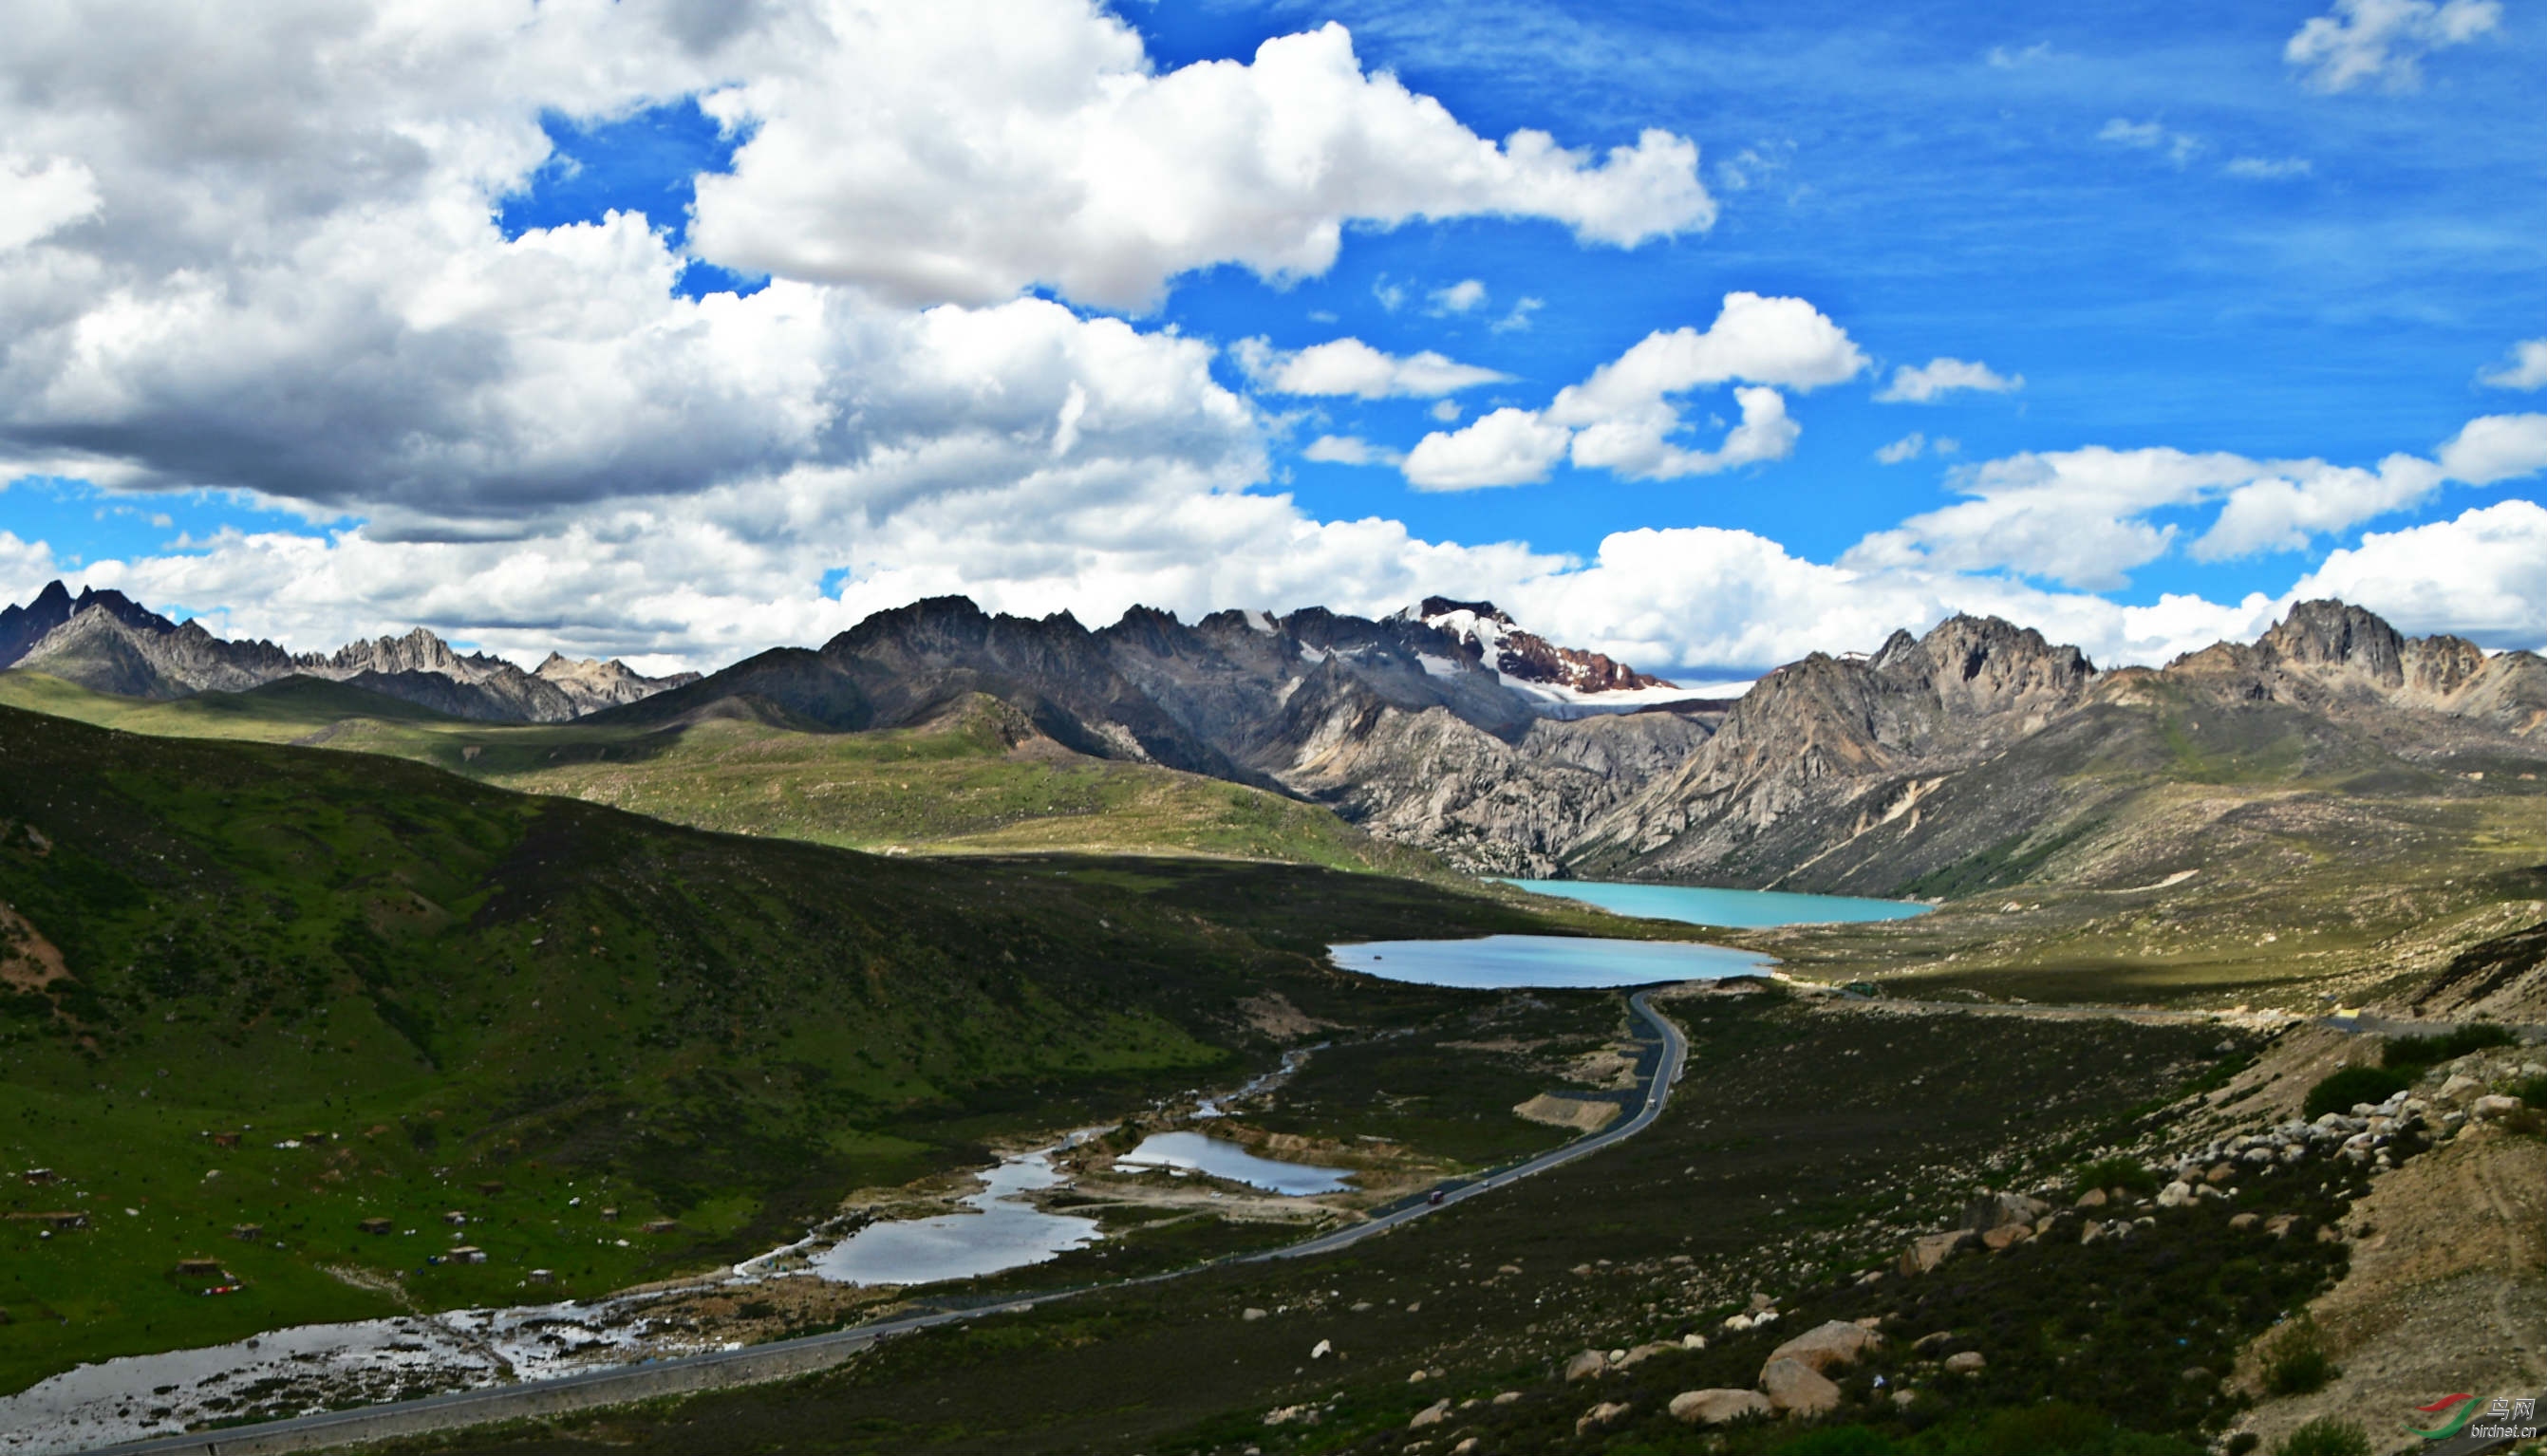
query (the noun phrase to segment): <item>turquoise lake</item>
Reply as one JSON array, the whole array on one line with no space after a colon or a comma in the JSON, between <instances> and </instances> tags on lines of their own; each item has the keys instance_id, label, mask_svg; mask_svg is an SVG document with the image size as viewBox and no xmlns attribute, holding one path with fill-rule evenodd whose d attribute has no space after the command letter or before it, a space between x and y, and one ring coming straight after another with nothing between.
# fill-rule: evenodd
<instances>
[{"instance_id":1,"label":"turquoise lake","mask_svg":"<svg viewBox=\"0 0 2547 1456\"><path fill-rule=\"evenodd\" d=\"M1483 989L1537 987L1594 988L1717 979L1763 972L1777 963L1765 954L1709 944L1532 935L1498 935L1477 939L1377 942L1332 946L1331 959L1342 968L1401 982ZM1503 883L1638 916L1735 928L1896 919L1925 913L1926 905L1902 901L1743 890L1571 881L1509 880Z\"/></svg>"},{"instance_id":2,"label":"turquoise lake","mask_svg":"<svg viewBox=\"0 0 2547 1456\"><path fill-rule=\"evenodd\" d=\"M1624 883L1531 880L1504 880L1510 884L1534 893L1584 901L1618 913L1732 928L1762 928L1795 924L1878 921L1911 917L1928 912L1929 906L1913 902L1871 899L1730 889Z\"/></svg>"}]
</instances>

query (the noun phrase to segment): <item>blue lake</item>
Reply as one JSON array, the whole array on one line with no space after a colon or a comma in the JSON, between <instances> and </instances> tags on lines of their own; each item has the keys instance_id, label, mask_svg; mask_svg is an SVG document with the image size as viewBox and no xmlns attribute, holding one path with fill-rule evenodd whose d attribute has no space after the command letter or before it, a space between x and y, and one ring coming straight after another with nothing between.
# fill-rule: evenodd
<instances>
[{"instance_id":1,"label":"blue lake","mask_svg":"<svg viewBox=\"0 0 2547 1456\"><path fill-rule=\"evenodd\" d=\"M1731 928L1763 928L1795 924L1878 921L1911 917L1928 912L1930 906L1913 902L1872 899L1731 889L1622 883L1531 880L1505 880L1510 884L1534 893L1578 900L1622 914Z\"/></svg>"},{"instance_id":2,"label":"blue lake","mask_svg":"<svg viewBox=\"0 0 2547 1456\"><path fill-rule=\"evenodd\" d=\"M1528 935L1497 935L1479 939L1395 941L1331 946L1330 958L1342 968L1401 982L1478 989L1527 987L1593 988L1717 979L1763 972L1777 963L1772 957L1745 950L1695 943Z\"/></svg>"}]
</instances>

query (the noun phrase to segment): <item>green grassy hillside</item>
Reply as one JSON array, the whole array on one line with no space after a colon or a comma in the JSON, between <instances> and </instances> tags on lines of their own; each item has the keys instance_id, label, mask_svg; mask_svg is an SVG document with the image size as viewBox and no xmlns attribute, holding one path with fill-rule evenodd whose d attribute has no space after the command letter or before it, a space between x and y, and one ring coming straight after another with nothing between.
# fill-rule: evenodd
<instances>
[{"instance_id":1,"label":"green grassy hillside","mask_svg":"<svg viewBox=\"0 0 2547 1456\"><path fill-rule=\"evenodd\" d=\"M1316 960L1326 936L1563 928L1504 904L1388 877L1188 860L1189 871L1045 858L914 861L685 828L572 800L515 795L392 758L257 744L147 738L0 708L0 1166L53 1169L55 1181L0 1184L0 1390L86 1357L234 1337L281 1324L513 1298L531 1267L557 1269L563 1293L589 1294L764 1245L855 1186L897 1182L979 1156L979 1139L1117 1113L1150 1094L1235 1074L1272 1055L1237 1003L1274 990L1322 1019L1365 1026L1436 1013L1458 994L1359 983ZM202 1256L242 1278L243 1292L209 1298L177 1262ZM429 1264L428 1255L463 1241L488 1249L485 1265ZM29 1214L84 1214L86 1228L54 1230Z\"/></svg>"},{"instance_id":2,"label":"green grassy hillside","mask_svg":"<svg viewBox=\"0 0 2547 1456\"><path fill-rule=\"evenodd\" d=\"M295 742L414 759L503 787L585 799L684 824L889 852L1129 851L1268 859L1448 879L1431 855L1373 839L1326 810L1256 789L1147 764L1087 757L1041 738L1014 709L978 695L926 727L854 733L796 730L779 714L731 716L663 727L610 724L502 727L455 719L345 685L296 677L245 693L204 695L166 704L112 697L37 674L0 672L0 703L143 734Z\"/></svg>"}]
</instances>

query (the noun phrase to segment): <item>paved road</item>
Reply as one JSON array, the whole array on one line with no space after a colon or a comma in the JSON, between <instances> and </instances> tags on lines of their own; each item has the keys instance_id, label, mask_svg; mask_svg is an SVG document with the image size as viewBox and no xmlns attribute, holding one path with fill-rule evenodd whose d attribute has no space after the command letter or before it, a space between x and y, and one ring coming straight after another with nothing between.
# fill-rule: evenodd
<instances>
[{"instance_id":1,"label":"paved road","mask_svg":"<svg viewBox=\"0 0 2547 1456\"><path fill-rule=\"evenodd\" d=\"M1685 1064L1688 1043L1679 1028L1649 1006L1650 991L1640 991L1628 998L1632 1010L1657 1034L1655 1068L1645 1079L1645 1097L1631 1117L1596 1135L1580 1139L1519 1164L1465 1180L1442 1184L1443 1203L1430 1204L1430 1190L1413 1201L1371 1219L1282 1248L1246 1256L1249 1261L1314 1256L1341 1249L1443 1207L1447 1207L1517 1180L1569 1162L1640 1133L1658 1118Z\"/></svg>"},{"instance_id":2,"label":"paved road","mask_svg":"<svg viewBox=\"0 0 2547 1456\"><path fill-rule=\"evenodd\" d=\"M1630 995L1629 1006L1653 1037L1639 1037L1643 1094L1632 1115L1615 1126L1511 1166L1438 1186L1444 1201L1433 1205L1428 1189L1366 1220L1281 1248L1130 1280L1030 1294L970 1308L933 1310L816 1335L518 1385L500 1386L188 1435L155 1438L93 1449L84 1456L232 1456L304 1450L547 1414L804 1373L835 1364L884 1338L998 1313L1013 1313L1098 1291L1163 1282L1226 1263L1313 1257L1343 1249L1425 1215L1598 1152L1644 1131L1658 1118L1685 1067L1688 1043L1680 1029L1650 1006L1650 988Z\"/></svg>"}]
</instances>

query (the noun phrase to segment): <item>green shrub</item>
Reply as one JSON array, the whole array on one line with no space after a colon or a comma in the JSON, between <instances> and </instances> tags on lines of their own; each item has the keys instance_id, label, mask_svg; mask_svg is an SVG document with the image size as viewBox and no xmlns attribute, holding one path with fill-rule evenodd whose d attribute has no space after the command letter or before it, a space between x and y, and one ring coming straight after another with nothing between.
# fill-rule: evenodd
<instances>
[{"instance_id":1,"label":"green shrub","mask_svg":"<svg viewBox=\"0 0 2547 1456\"><path fill-rule=\"evenodd\" d=\"M1864 1426L1846 1426L1812 1431L1773 1447L1770 1456L1893 1456L1898 1449L1892 1441L1878 1431Z\"/></svg>"},{"instance_id":2,"label":"green shrub","mask_svg":"<svg viewBox=\"0 0 2547 1456\"><path fill-rule=\"evenodd\" d=\"M2327 1113L2346 1113L2357 1103L2379 1103L2390 1095L2411 1085L2412 1077L2398 1070L2351 1067L2337 1071L2320 1081L2311 1089L2304 1104L2303 1115L2312 1121Z\"/></svg>"},{"instance_id":3,"label":"green shrub","mask_svg":"<svg viewBox=\"0 0 2547 1456\"><path fill-rule=\"evenodd\" d=\"M2231 1436L2226 1443L2225 1450L2228 1456L2248 1456L2261 1445L2261 1437L2253 1431L2240 1431Z\"/></svg>"},{"instance_id":4,"label":"green shrub","mask_svg":"<svg viewBox=\"0 0 2547 1456\"><path fill-rule=\"evenodd\" d=\"M2302 1425L2294 1430L2274 1448L2275 1456L2372 1456L2372 1446L2364 1430L2357 1424L2331 1416L2324 1416Z\"/></svg>"},{"instance_id":5,"label":"green shrub","mask_svg":"<svg viewBox=\"0 0 2547 1456\"><path fill-rule=\"evenodd\" d=\"M2547 1077L2535 1077L2526 1079L2509 1088L2510 1094L2518 1097L2528 1106L2534 1108L2547 1107Z\"/></svg>"},{"instance_id":6,"label":"green shrub","mask_svg":"<svg viewBox=\"0 0 2547 1456\"><path fill-rule=\"evenodd\" d=\"M2327 1350L2321 1333L2311 1318L2304 1314L2269 1335L2263 1352L2265 1386L2275 1396L2309 1395L2323 1389L2338 1372Z\"/></svg>"},{"instance_id":7,"label":"green shrub","mask_svg":"<svg viewBox=\"0 0 2547 1456\"><path fill-rule=\"evenodd\" d=\"M2137 1159L2126 1156L2111 1156L2082 1165L2075 1172L2075 1183L2080 1191L2090 1188L2122 1188L2144 1194L2155 1192L2158 1186L2157 1176Z\"/></svg>"},{"instance_id":8,"label":"green shrub","mask_svg":"<svg viewBox=\"0 0 2547 1456\"><path fill-rule=\"evenodd\" d=\"M2096 1410L2061 1402L2046 1402L2039 1405L1995 1411L1972 1424L1960 1426L1920 1449L1942 1456L2197 1456L2200 1448L2175 1438L2123 1429Z\"/></svg>"},{"instance_id":9,"label":"green shrub","mask_svg":"<svg viewBox=\"0 0 2547 1456\"><path fill-rule=\"evenodd\" d=\"M2517 1045L2517 1037L2505 1027L2489 1023L2474 1023L2445 1034L2389 1039L2383 1052L2383 1066L2390 1069L2419 1071L2423 1069L2485 1049Z\"/></svg>"}]
</instances>

